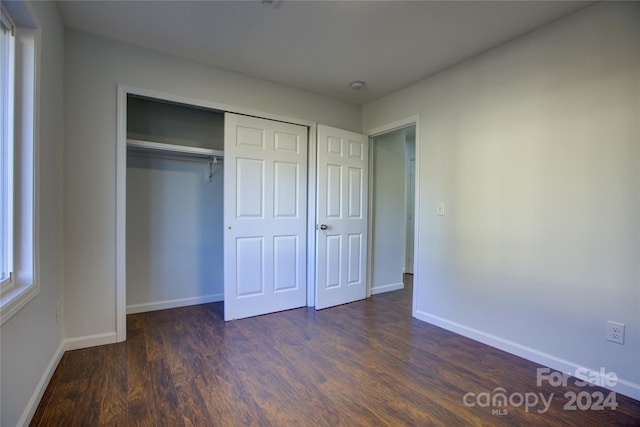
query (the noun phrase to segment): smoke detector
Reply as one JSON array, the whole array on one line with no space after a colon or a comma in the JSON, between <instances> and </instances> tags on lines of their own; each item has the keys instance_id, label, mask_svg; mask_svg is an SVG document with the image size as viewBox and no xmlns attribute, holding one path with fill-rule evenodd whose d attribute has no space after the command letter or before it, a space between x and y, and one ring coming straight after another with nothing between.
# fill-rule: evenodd
<instances>
[{"instance_id":1,"label":"smoke detector","mask_svg":"<svg viewBox=\"0 0 640 427\"><path fill-rule=\"evenodd\" d=\"M355 91L359 91L365 88L366 85L364 81L354 81L350 83L350 88Z\"/></svg>"}]
</instances>

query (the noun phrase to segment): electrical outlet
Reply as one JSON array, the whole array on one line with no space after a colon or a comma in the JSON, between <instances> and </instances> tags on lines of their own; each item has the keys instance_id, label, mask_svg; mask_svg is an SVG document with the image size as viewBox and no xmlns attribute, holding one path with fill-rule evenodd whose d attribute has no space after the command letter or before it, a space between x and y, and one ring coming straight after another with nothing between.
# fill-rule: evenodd
<instances>
[{"instance_id":1,"label":"electrical outlet","mask_svg":"<svg viewBox=\"0 0 640 427\"><path fill-rule=\"evenodd\" d=\"M624 344L625 326L624 324L611 321L607 321L607 331L606 338L608 341L615 342L620 344Z\"/></svg>"},{"instance_id":2,"label":"electrical outlet","mask_svg":"<svg viewBox=\"0 0 640 427\"><path fill-rule=\"evenodd\" d=\"M57 323L60 319L62 315L62 306L61 301L57 301L56 306L56 321Z\"/></svg>"}]
</instances>

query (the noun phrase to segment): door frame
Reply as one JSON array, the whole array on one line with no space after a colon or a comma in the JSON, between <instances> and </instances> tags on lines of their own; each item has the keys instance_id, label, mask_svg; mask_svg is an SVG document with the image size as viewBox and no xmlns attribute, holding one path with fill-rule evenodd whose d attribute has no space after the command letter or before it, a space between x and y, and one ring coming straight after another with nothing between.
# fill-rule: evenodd
<instances>
[{"instance_id":1,"label":"door frame","mask_svg":"<svg viewBox=\"0 0 640 427\"><path fill-rule=\"evenodd\" d=\"M305 126L308 130L307 229L307 306L313 306L315 302L315 246L316 242L315 221L316 199L316 122L292 117L278 115L256 110L195 98L121 84L117 84L116 147L116 187L115 208L116 212L115 221L116 234L115 239L116 246L115 261L115 285L116 311L115 315L116 331L116 342L126 341L126 226L127 152L127 95L133 95L153 98L161 100L214 110L233 113Z\"/></svg>"},{"instance_id":2,"label":"door frame","mask_svg":"<svg viewBox=\"0 0 640 427\"><path fill-rule=\"evenodd\" d=\"M414 178L415 182L414 189L414 267L413 280L412 311L415 313L418 293L418 287L420 270L419 265L416 261L419 257L419 226L420 222L419 209L420 205L419 201L420 151L421 147L420 142L420 116L417 114L387 124L370 129L363 133L369 137L370 149L373 145L373 139L378 136L411 126L415 126L415 165ZM367 254L367 298L371 296L372 281L373 228L372 214L374 214L373 209L373 196L375 189L373 178L374 155L370 152L369 161L369 203L368 232L370 237L368 241Z\"/></svg>"},{"instance_id":3,"label":"door frame","mask_svg":"<svg viewBox=\"0 0 640 427\"><path fill-rule=\"evenodd\" d=\"M416 160L415 153L414 151L414 156L407 158L405 170L405 206L406 208L406 203L410 194L409 186L410 170L411 163L413 163L413 186L415 191L415 166ZM407 259L410 258L406 255L407 247L406 241L408 236L407 230L409 222L407 216L407 212L405 211L405 256L404 269L407 274ZM411 273L408 273L413 275L414 270L413 259L411 261ZM413 201L414 209L415 214L415 198ZM415 230L415 218L413 218L414 228ZM415 240L412 245L415 247ZM414 145L415 143L415 136L414 138ZM415 197L415 193L413 196ZM413 247L412 250L413 253Z\"/></svg>"}]
</instances>

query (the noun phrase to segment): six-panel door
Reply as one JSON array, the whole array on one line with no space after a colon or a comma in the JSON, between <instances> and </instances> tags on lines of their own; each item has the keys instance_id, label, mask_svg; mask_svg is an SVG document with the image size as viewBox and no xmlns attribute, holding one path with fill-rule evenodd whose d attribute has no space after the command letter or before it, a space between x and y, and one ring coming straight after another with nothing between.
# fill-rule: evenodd
<instances>
[{"instance_id":1,"label":"six-panel door","mask_svg":"<svg viewBox=\"0 0 640 427\"><path fill-rule=\"evenodd\" d=\"M316 287L316 310L366 298L367 222L368 200L368 138L364 135L319 125L318 134L317 220L318 224L317 238Z\"/></svg>"},{"instance_id":2,"label":"six-panel door","mask_svg":"<svg viewBox=\"0 0 640 427\"><path fill-rule=\"evenodd\" d=\"M307 127L234 114L225 113L225 124L224 221L225 225L224 245L225 253L225 321L305 306L306 302L307 146Z\"/></svg>"}]
</instances>

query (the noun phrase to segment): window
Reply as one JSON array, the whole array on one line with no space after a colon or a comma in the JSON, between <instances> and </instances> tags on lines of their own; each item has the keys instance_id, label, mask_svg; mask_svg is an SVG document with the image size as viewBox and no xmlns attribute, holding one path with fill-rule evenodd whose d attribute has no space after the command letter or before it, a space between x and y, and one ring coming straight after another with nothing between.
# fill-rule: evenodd
<instances>
[{"instance_id":1,"label":"window","mask_svg":"<svg viewBox=\"0 0 640 427\"><path fill-rule=\"evenodd\" d=\"M37 255L38 241L36 208L37 180L35 164L37 149L36 126L37 106L37 42L39 34L32 21L28 5L22 1L1 2L0 65L0 293L0 324L3 324L40 292L37 280Z\"/></svg>"},{"instance_id":2,"label":"window","mask_svg":"<svg viewBox=\"0 0 640 427\"><path fill-rule=\"evenodd\" d=\"M0 245L0 294L4 294L13 287L12 274L12 260L13 238L12 213L13 185L12 181L13 171L13 97L14 35L14 27L8 16L2 10L1 19L0 50L0 234L1 238Z\"/></svg>"}]
</instances>

